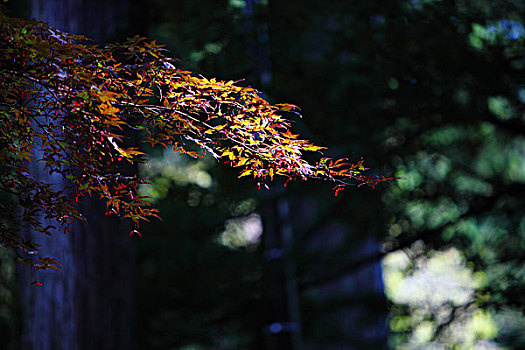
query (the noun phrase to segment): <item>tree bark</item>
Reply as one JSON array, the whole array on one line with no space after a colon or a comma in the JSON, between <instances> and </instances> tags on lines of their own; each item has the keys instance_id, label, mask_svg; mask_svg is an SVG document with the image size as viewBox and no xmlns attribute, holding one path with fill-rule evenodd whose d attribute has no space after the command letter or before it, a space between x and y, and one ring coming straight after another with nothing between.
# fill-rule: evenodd
<instances>
[{"instance_id":1,"label":"tree bark","mask_svg":"<svg viewBox=\"0 0 525 350\"><path fill-rule=\"evenodd\" d=\"M81 211L88 220L87 224L75 224L66 235L60 229L54 232L55 237L49 237L26 229L25 235L40 245L41 255L60 258L61 271L48 270L34 272L23 266L19 268L19 291L22 307L22 350L77 349L129 349L131 345L130 336L132 281L133 243L124 226L118 219L104 215L105 205L94 199L88 199L80 204ZM122 31L127 20L127 2L123 0L109 2L99 1L67 0L54 1L32 0L30 4L31 16L65 31L81 34L103 41L108 40ZM54 184L58 188L64 188L64 181L59 175L46 173L38 163L34 162L31 168L32 175L40 181ZM32 281L42 282L43 286L31 285Z\"/></svg>"},{"instance_id":2,"label":"tree bark","mask_svg":"<svg viewBox=\"0 0 525 350\"><path fill-rule=\"evenodd\" d=\"M264 233L264 254L266 262L264 272L264 289L266 309L266 321L267 349L272 350L286 349L291 350L302 350L302 342L301 325L295 267L295 263L289 256L293 242L292 224L290 220L290 211L288 199L269 200L263 205Z\"/></svg>"},{"instance_id":3,"label":"tree bark","mask_svg":"<svg viewBox=\"0 0 525 350\"><path fill-rule=\"evenodd\" d=\"M319 204L315 193L305 191L293 197L289 196L291 211L287 220L295 235L294 252L290 258L297 261L297 277L301 303L300 307L302 322L303 348L311 350L317 349L330 350L377 349L386 348L388 332L386 320L387 306L383 291L382 274L380 261L368 259L380 253L382 243L372 234L380 228L369 229L375 225L374 215L364 215L352 221L359 211L351 207L341 213L331 213L317 226L315 218L319 221L320 206L331 203L325 199ZM316 90L309 98L314 102L317 93L322 96L326 81L312 71L313 67L326 67L331 61L323 58L331 53L329 43L335 40L328 27L343 24L325 20L339 7L330 8L330 4L290 0L286 1L269 0L268 5L268 15L269 48L273 79L270 91L274 98L288 100L288 90L315 81ZM368 262L334 276L333 271L339 271L343 267L364 259ZM314 280L320 283L310 284L305 288L305 282Z\"/></svg>"}]
</instances>

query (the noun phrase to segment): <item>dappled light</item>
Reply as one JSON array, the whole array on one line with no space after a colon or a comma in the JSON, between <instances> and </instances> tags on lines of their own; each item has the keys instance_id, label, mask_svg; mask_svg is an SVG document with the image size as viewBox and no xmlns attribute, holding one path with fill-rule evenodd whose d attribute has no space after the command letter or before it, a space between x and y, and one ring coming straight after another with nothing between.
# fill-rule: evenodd
<instances>
[{"instance_id":1,"label":"dappled light","mask_svg":"<svg viewBox=\"0 0 525 350\"><path fill-rule=\"evenodd\" d=\"M483 272L473 272L459 252L452 248L442 252L433 252L427 257L421 253L421 242L416 242L413 249L389 254L383 260L385 287L386 294L394 303L409 306L409 313L403 316L393 316L390 321L390 327L398 333L413 328L414 330L406 345L399 347L403 349L444 349L452 345L462 349L504 349L492 341L498 334L498 325L487 311L478 308L475 302L476 294L486 286L487 278ZM442 324L448 324L447 330L443 328Z\"/></svg>"},{"instance_id":2,"label":"dappled light","mask_svg":"<svg viewBox=\"0 0 525 350\"><path fill-rule=\"evenodd\" d=\"M219 239L220 243L233 249L246 248L254 250L260 242L261 236L263 232L263 228L261 218L258 214L251 214L250 216L226 220L225 229L220 235Z\"/></svg>"}]
</instances>

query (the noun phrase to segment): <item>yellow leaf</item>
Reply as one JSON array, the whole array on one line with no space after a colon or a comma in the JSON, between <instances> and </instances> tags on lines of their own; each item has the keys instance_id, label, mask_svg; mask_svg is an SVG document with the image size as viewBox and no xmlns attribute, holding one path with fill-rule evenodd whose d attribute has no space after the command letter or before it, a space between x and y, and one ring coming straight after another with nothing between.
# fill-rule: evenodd
<instances>
[{"instance_id":1,"label":"yellow leaf","mask_svg":"<svg viewBox=\"0 0 525 350\"><path fill-rule=\"evenodd\" d=\"M235 165L237 166L241 166L247 163L248 159L249 158L243 158Z\"/></svg>"},{"instance_id":2,"label":"yellow leaf","mask_svg":"<svg viewBox=\"0 0 525 350\"><path fill-rule=\"evenodd\" d=\"M235 157L234 153L230 151L226 151L220 156L222 157L226 157L226 156L231 160L233 160Z\"/></svg>"},{"instance_id":3,"label":"yellow leaf","mask_svg":"<svg viewBox=\"0 0 525 350\"><path fill-rule=\"evenodd\" d=\"M100 105L99 104L98 108L101 114L108 115L115 114L119 112L120 110L117 108L110 105L106 103L104 103Z\"/></svg>"},{"instance_id":4,"label":"yellow leaf","mask_svg":"<svg viewBox=\"0 0 525 350\"><path fill-rule=\"evenodd\" d=\"M104 90L105 91L101 91L98 95L99 100L102 102L112 101L117 100L115 99L121 95L110 91Z\"/></svg>"},{"instance_id":5,"label":"yellow leaf","mask_svg":"<svg viewBox=\"0 0 525 350\"><path fill-rule=\"evenodd\" d=\"M238 177L238 178L249 175L253 172L252 171L251 169L247 169L242 172L240 174Z\"/></svg>"},{"instance_id":6,"label":"yellow leaf","mask_svg":"<svg viewBox=\"0 0 525 350\"><path fill-rule=\"evenodd\" d=\"M327 149L327 147L318 146L312 145L307 145L303 147L303 150L308 151L315 151L313 152L323 149Z\"/></svg>"}]
</instances>

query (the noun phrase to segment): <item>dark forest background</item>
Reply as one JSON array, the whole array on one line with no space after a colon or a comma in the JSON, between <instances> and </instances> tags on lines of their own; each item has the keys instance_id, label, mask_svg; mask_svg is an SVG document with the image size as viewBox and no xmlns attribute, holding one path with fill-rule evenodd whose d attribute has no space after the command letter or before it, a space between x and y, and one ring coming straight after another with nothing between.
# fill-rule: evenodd
<instances>
[{"instance_id":1,"label":"dark forest background","mask_svg":"<svg viewBox=\"0 0 525 350\"><path fill-rule=\"evenodd\" d=\"M151 177L155 186L142 189L161 210L162 221L146 225L141 239L130 238L116 223L78 229L64 249L70 249L71 270L53 274L41 290L27 284L28 278L4 251L0 251L0 337L8 349L221 349L524 349L525 220L524 211L525 179L525 2L517 0L484 1L436 0L386 1L162 0L76 1L9 1L6 5L10 15L41 18L60 28L93 37L101 43L140 34L166 45L181 67L210 78L236 80L259 89L270 102L288 102L301 106L303 119L295 118L295 131L329 148L328 155L346 156L355 161L363 157L375 173L404 178L372 190L365 188L347 189L335 197L328 183L275 183L271 190L259 189L248 180L238 179L235 172L207 158L196 160L149 148L150 166L138 170ZM49 311L44 305L58 305L68 312ZM88 202L86 210L95 212L98 204ZM68 336L61 325L74 323ZM53 285L75 286L71 291Z\"/></svg>"}]
</instances>

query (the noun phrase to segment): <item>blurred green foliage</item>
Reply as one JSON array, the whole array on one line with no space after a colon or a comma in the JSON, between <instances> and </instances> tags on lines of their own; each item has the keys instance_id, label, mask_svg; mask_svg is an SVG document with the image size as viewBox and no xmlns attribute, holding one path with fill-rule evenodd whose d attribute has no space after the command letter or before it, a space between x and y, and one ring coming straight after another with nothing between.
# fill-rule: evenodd
<instances>
[{"instance_id":1,"label":"blurred green foliage","mask_svg":"<svg viewBox=\"0 0 525 350\"><path fill-rule=\"evenodd\" d=\"M524 3L520 1L430 1L318 2L314 1L254 2L251 10L244 1L201 2L158 0L149 6L152 23L150 34L166 45L185 67L223 79L246 79L246 84L261 87L271 100L290 102L302 106L305 122L297 121L296 128L340 155L364 156L372 167L406 178L395 185L386 186L374 192L354 191L333 199L323 184L293 185L287 195L318 202L316 214L310 221L319 225L334 219L346 229L335 250L306 254L314 225L296 223L295 257L306 338L321 343L330 337L317 322L323 319L315 284L309 282L353 271L360 258L349 258L364 236L380 237L386 252L402 250L409 260L399 271L399 281L421 275L433 258L454 255L458 273L471 284L463 302L445 302L440 314L413 304L414 300L392 299L390 322L393 348L408 348L417 333L424 341L416 346L432 348L483 346L518 348L525 346L519 327L523 322L525 272L523 268L525 241L524 197L525 191L525 96ZM252 300L242 314L228 314L232 325L243 319L238 325L224 328L215 338L196 335L173 345L197 344L211 349L225 339L237 339L237 347L257 348L262 321L257 320L259 271L262 263L258 251L227 250L217 239L231 211L214 209L212 218L182 225L181 218L176 223L151 226L151 240L169 228L178 232L165 247L182 247L167 255L173 265L187 253L204 264L206 249L226 252L223 258L245 262L232 264L237 279L240 265L250 282L236 285L239 301ZM254 194L215 168L209 170L219 191L238 202ZM182 266L172 288L181 292L186 288L209 288L208 279L194 279L195 271L181 276ZM194 184L174 191L160 203L167 209L173 201L187 202L191 191L210 192ZM459 321L477 325L467 338L454 336ZM224 300L214 293L208 313L226 312ZM172 313L188 303L183 297L162 312ZM201 203L192 209L203 211L181 215L203 217L205 205ZM451 281L455 267L444 266L445 279ZM213 259L200 267L204 270L217 263ZM160 274L147 285L155 284L165 276ZM182 248L188 240L195 243L190 249ZM177 214L189 210L179 205ZM140 338L147 343L147 331ZM155 319L153 310L146 319ZM186 322L194 320L188 313Z\"/></svg>"},{"instance_id":2,"label":"blurred green foliage","mask_svg":"<svg viewBox=\"0 0 525 350\"><path fill-rule=\"evenodd\" d=\"M525 346L517 328L510 326L509 317L518 325L523 323L523 267L525 237L523 233L523 201L525 173L524 106L520 93L524 82L524 58L523 3L518 1L428 2L406 2L402 13L404 24L390 29L386 42L393 43L384 55L395 64L395 77L401 83L387 95L391 105L384 108L394 121L385 130L385 145L392 157L390 162L400 176L407 177L396 187L389 187L383 197L392 214L388 249L404 248L412 262L404 270L408 280L422 273L419 261L425 256L433 256L452 247L460 251L467 264L465 268L483 279L483 283L472 283L473 294L460 304L442 303L446 310L438 311L414 305L414 300L407 300L394 307L391 320L408 319L392 328L399 335L392 344L401 348L423 348L422 344L410 344L423 321L428 323L425 348L496 348L502 347L519 348ZM478 328L465 331L459 337L460 324L478 322ZM490 325L497 327L494 331L480 331ZM449 268L448 283L453 278Z\"/></svg>"}]
</instances>

